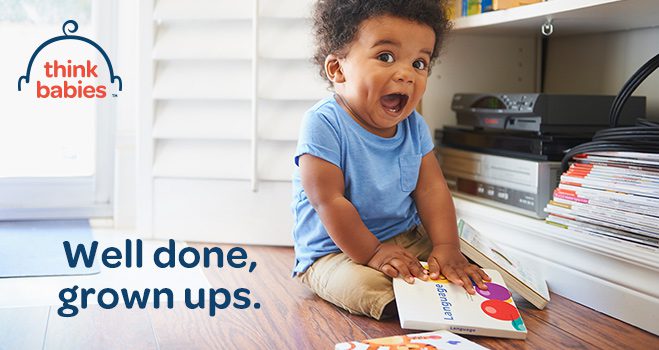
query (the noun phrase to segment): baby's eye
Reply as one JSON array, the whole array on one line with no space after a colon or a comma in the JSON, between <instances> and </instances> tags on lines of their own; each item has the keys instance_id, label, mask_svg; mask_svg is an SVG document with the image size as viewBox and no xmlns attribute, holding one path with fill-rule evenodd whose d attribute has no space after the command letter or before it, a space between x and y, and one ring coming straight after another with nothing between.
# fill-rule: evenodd
<instances>
[{"instance_id":1,"label":"baby's eye","mask_svg":"<svg viewBox=\"0 0 659 350\"><path fill-rule=\"evenodd\" d=\"M378 59L384 62L390 63L394 62L394 58L392 54L390 53L382 53L378 55L377 58Z\"/></svg>"},{"instance_id":2,"label":"baby's eye","mask_svg":"<svg viewBox=\"0 0 659 350\"><path fill-rule=\"evenodd\" d=\"M419 60L414 61L413 66L415 69L424 70L426 69L426 62L423 60L419 59Z\"/></svg>"}]
</instances>

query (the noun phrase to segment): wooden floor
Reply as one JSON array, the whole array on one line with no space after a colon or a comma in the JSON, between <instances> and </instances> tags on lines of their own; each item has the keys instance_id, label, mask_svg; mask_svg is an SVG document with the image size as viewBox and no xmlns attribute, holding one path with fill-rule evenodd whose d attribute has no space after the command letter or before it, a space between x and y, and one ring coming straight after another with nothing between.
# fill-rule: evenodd
<instances>
[{"instance_id":1,"label":"wooden floor","mask_svg":"<svg viewBox=\"0 0 659 350\"><path fill-rule=\"evenodd\" d=\"M401 329L397 320L380 322L364 317L351 315L320 299L289 276L293 261L292 248L266 247L246 247L250 259L259 263L254 272L226 269L205 271L213 288L249 288L252 292L251 299L263 305L260 309L239 310L232 308L218 311L215 317L210 317L207 310L191 310L181 303L171 309L121 309L103 310L96 306L82 311L77 317L63 318L57 316L55 307L16 309L0 309L0 349L290 349L333 349L335 343L351 340L357 340L414 332ZM494 349L659 349L659 337L587 308L554 294L548 307L541 312L520 298L515 299L528 330L527 341L476 337L468 337L481 345ZM191 244L199 249L207 245Z\"/></svg>"}]
</instances>

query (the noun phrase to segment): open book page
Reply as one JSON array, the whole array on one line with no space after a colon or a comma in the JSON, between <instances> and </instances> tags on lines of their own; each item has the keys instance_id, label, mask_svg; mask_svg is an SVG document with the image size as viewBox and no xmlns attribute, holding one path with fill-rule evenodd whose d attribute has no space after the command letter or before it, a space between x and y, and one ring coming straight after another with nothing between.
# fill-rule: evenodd
<instances>
[{"instance_id":1,"label":"open book page","mask_svg":"<svg viewBox=\"0 0 659 350\"><path fill-rule=\"evenodd\" d=\"M544 299L549 300L550 297L546 282L540 276L524 266L516 258L505 252L505 250L481 234L461 219L458 224L460 238L466 243L484 255L502 269L509 273L520 282L532 289ZM467 256L476 261L475 257L470 256L466 253Z\"/></svg>"}]
</instances>

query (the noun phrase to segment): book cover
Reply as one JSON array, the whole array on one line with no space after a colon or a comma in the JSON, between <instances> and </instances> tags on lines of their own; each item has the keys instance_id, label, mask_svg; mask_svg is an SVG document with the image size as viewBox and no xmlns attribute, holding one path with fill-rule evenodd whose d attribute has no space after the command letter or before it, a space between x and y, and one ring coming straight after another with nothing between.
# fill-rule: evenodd
<instances>
[{"instance_id":1,"label":"book cover","mask_svg":"<svg viewBox=\"0 0 659 350\"><path fill-rule=\"evenodd\" d=\"M508 9L512 8L531 4L541 2L544 0L492 0L492 9L495 10L499 10Z\"/></svg>"},{"instance_id":2,"label":"book cover","mask_svg":"<svg viewBox=\"0 0 659 350\"><path fill-rule=\"evenodd\" d=\"M486 268L495 269L500 272L505 282L512 290L516 292L539 309L543 309L549 301L550 297L546 282L539 275L523 265L516 259L495 243L482 235L476 230L465 222L461 218L458 223L458 230L461 242L460 245L462 253L468 257L481 267Z\"/></svg>"},{"instance_id":3,"label":"book cover","mask_svg":"<svg viewBox=\"0 0 659 350\"><path fill-rule=\"evenodd\" d=\"M481 290L475 287L476 294L469 295L463 287L451 283L443 277L439 279L424 281L416 278L414 284L410 284L399 278L393 279L393 285L401 326L406 329L429 330L447 330L455 333L518 339L525 339L527 333L526 328L520 314L502 277L496 270L485 269L486 273L492 278L492 282L487 282L488 290Z\"/></svg>"},{"instance_id":4,"label":"book cover","mask_svg":"<svg viewBox=\"0 0 659 350\"><path fill-rule=\"evenodd\" d=\"M358 350L404 350L408 349L429 350L451 349L460 350L485 350L488 349L457 335L447 331L432 332L403 335L357 341L348 342L336 344L335 350L349 350L353 349Z\"/></svg>"},{"instance_id":5,"label":"book cover","mask_svg":"<svg viewBox=\"0 0 659 350\"><path fill-rule=\"evenodd\" d=\"M466 12L467 16L481 13L480 6L480 0L467 0L467 5L466 3L467 8Z\"/></svg>"}]
</instances>

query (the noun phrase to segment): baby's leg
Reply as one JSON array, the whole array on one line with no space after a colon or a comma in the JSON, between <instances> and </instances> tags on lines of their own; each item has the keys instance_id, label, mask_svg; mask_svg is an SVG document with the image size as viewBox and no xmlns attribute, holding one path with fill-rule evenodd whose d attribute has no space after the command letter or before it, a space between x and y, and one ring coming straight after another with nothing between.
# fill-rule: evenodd
<instances>
[{"instance_id":1,"label":"baby's leg","mask_svg":"<svg viewBox=\"0 0 659 350\"><path fill-rule=\"evenodd\" d=\"M334 253L323 257L318 260L304 273L299 276L301 280L322 298L354 314L365 315L376 319L380 319L397 315L391 278L372 268L354 263L345 253ZM415 256L426 259L432 247L424 229L420 226L392 238L386 242L399 245L407 249Z\"/></svg>"},{"instance_id":2,"label":"baby's leg","mask_svg":"<svg viewBox=\"0 0 659 350\"><path fill-rule=\"evenodd\" d=\"M369 316L378 320L382 318L384 307L394 301L394 297L391 278L378 271L367 266L356 264L345 253L334 253L323 257L316 261L304 274L300 275L301 281L308 286L320 297L354 314Z\"/></svg>"}]
</instances>

